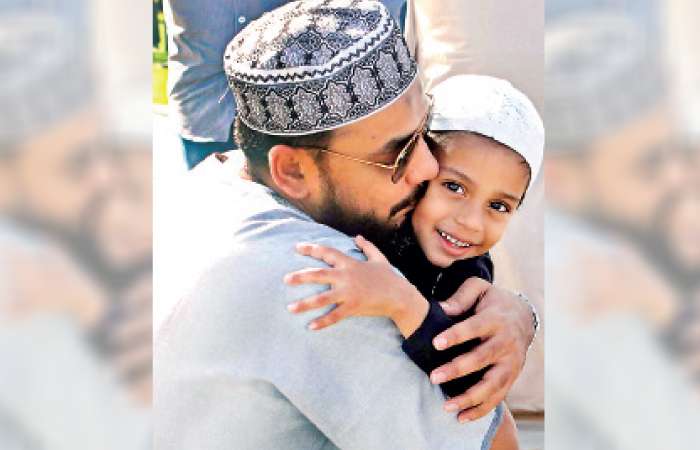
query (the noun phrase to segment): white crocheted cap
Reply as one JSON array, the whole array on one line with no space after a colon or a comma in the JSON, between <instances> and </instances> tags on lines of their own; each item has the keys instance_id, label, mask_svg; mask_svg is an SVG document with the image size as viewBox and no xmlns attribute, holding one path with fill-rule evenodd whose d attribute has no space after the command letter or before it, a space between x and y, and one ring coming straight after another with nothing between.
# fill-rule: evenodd
<instances>
[{"instance_id":1,"label":"white crocheted cap","mask_svg":"<svg viewBox=\"0 0 700 450\"><path fill-rule=\"evenodd\" d=\"M505 80L483 75L458 75L449 78L434 87L431 93L434 99L432 115L429 125L430 131L465 131L477 133L493 139L505 145L520 154L530 166L531 176L528 191L536 177L542 164L544 145L544 128L542 120L531 101L522 93Z\"/></svg>"}]
</instances>

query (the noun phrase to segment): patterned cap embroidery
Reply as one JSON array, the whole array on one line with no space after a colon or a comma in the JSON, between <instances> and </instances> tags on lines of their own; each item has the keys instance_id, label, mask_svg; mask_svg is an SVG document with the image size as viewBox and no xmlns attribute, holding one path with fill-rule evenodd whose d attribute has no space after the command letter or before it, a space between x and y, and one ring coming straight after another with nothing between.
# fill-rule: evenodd
<instances>
[{"instance_id":1,"label":"patterned cap embroidery","mask_svg":"<svg viewBox=\"0 0 700 450\"><path fill-rule=\"evenodd\" d=\"M251 128L270 134L285 135L300 135L314 133L339 127L368 116L389 104L403 93L417 76L417 65L410 56L400 30L381 2L364 0L320 0L292 2L265 14L259 19L252 22L228 44L224 57L224 67L237 104L239 117Z\"/></svg>"}]
</instances>

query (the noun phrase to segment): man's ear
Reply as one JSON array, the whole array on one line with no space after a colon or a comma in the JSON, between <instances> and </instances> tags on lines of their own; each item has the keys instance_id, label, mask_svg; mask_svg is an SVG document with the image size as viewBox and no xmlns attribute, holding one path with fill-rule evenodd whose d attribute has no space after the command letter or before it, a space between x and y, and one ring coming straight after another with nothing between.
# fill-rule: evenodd
<instances>
[{"instance_id":1,"label":"man's ear","mask_svg":"<svg viewBox=\"0 0 700 450\"><path fill-rule=\"evenodd\" d=\"M310 195L310 168L311 158L309 154L302 149L280 144L272 147L269 152L268 159L271 179L278 190L288 198L296 200L302 200Z\"/></svg>"}]
</instances>

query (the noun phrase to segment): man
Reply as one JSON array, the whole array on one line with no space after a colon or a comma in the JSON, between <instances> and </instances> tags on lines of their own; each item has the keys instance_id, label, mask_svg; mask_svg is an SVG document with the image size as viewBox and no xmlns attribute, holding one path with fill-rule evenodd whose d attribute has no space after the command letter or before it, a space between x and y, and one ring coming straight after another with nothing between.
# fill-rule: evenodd
<instances>
[{"instance_id":1,"label":"man","mask_svg":"<svg viewBox=\"0 0 700 450\"><path fill-rule=\"evenodd\" d=\"M109 449L139 448L148 442L149 421L144 406L131 401L130 394L150 403L150 395L141 397L139 387L150 383L151 363L140 365L138 376L127 378L125 353L141 343L150 350L150 331L133 338L131 315L112 313L126 311L118 283L105 284L114 278L97 256L99 249L91 232L101 208L122 186L115 177L121 172L114 148L113 121L105 128L103 104L99 103L95 91L94 66L88 61L91 24L86 21L91 4L78 0L57 3L21 0L3 3L0 7L0 29L13 39L0 40L0 58L5 80L0 90L0 216L0 359L13 363L4 365L0 393L0 448ZM101 347L101 339L126 345Z\"/></svg>"},{"instance_id":2,"label":"man","mask_svg":"<svg viewBox=\"0 0 700 450\"><path fill-rule=\"evenodd\" d=\"M658 62L658 37L640 17L653 17L649 2L638 2L615 10L587 8L547 19L547 96L545 118L549 126L545 171L549 204L546 220L546 292L558 301L550 303L548 357L557 363L547 366L548 435L548 446L567 449L604 448L634 449L685 448L698 440L696 396L688 382L689 378L679 370L682 366L667 354L659 337L667 333L682 336L692 314L683 304L681 283L671 281L660 268L664 231L656 226L666 215L666 207L674 207L676 196L686 188L688 159L674 148L674 128ZM653 251L645 252L646 241L657 247ZM595 370L579 370L575 367L591 367Z\"/></svg>"},{"instance_id":3,"label":"man","mask_svg":"<svg viewBox=\"0 0 700 450\"><path fill-rule=\"evenodd\" d=\"M185 210L200 223L192 228L201 255L187 255L187 259L204 257L206 266L194 287L186 293L157 336L155 362L156 448L319 448L368 449L487 448L500 419L494 410L519 372L534 331L531 310L526 303L485 283L466 283L453 300L466 308L481 297L475 316L444 333L448 346L479 336L484 344L431 374L437 383L492 365L480 384L453 400L461 420L474 419L464 426L442 408L444 399L438 388L402 353L399 333L388 320L376 318L349 319L323 332L312 333L305 328L311 315L291 315L285 308L292 301L324 290L323 286L287 287L281 281L288 272L319 264L295 253L294 245L302 240L330 245L354 257L363 258L349 236L359 233L377 242L387 237L400 224L415 202L419 186L436 175L438 165L421 137L429 103L416 76L416 68L398 29L384 7L376 2L294 2L261 17L233 39L223 61L239 108L235 135L246 157L247 176L256 182L241 180L229 159L212 157L194 171L207 178L196 192L197 203ZM210 183L213 176L225 178L225 183Z\"/></svg>"}]
</instances>

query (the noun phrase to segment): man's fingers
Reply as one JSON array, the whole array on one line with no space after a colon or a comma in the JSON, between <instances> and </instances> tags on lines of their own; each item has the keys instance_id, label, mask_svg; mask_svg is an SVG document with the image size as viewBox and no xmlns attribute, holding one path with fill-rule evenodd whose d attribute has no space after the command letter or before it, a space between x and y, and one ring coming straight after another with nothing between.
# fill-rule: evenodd
<instances>
[{"instance_id":1,"label":"man's fingers","mask_svg":"<svg viewBox=\"0 0 700 450\"><path fill-rule=\"evenodd\" d=\"M459 315L461 312L461 308L459 304L455 301L451 301L447 300L449 301L443 301L439 302L439 304L447 315Z\"/></svg>"},{"instance_id":2,"label":"man's fingers","mask_svg":"<svg viewBox=\"0 0 700 450\"><path fill-rule=\"evenodd\" d=\"M330 266L334 267L353 259L338 250L333 248L311 243L300 243L296 245L296 252L305 256L309 256L324 262Z\"/></svg>"},{"instance_id":3,"label":"man's fingers","mask_svg":"<svg viewBox=\"0 0 700 450\"><path fill-rule=\"evenodd\" d=\"M323 292L292 303L287 306L287 309L291 312L297 314L327 306L336 302L335 296L333 294L333 290L328 290Z\"/></svg>"},{"instance_id":4,"label":"man's fingers","mask_svg":"<svg viewBox=\"0 0 700 450\"><path fill-rule=\"evenodd\" d=\"M465 410L481 404L484 400L488 398L491 393L494 389L493 385L483 380L470 388L468 391L445 402L444 409L449 412L456 412Z\"/></svg>"},{"instance_id":5,"label":"man's fingers","mask_svg":"<svg viewBox=\"0 0 700 450\"><path fill-rule=\"evenodd\" d=\"M384 254L371 242L366 239L359 234L355 239L356 244L363 252L368 259L368 261L383 262L388 262Z\"/></svg>"},{"instance_id":6,"label":"man's fingers","mask_svg":"<svg viewBox=\"0 0 700 450\"><path fill-rule=\"evenodd\" d=\"M458 396L452 398L445 403L445 410L449 412L465 411L469 411L467 415L472 420L482 416L475 416L473 415L483 411L483 415L504 399L507 392L507 386L508 372L497 366L495 366L485 373L481 381L470 388L464 393Z\"/></svg>"},{"instance_id":7,"label":"man's fingers","mask_svg":"<svg viewBox=\"0 0 700 450\"><path fill-rule=\"evenodd\" d=\"M295 285L312 283L315 284L332 284L334 278L333 269L329 268L308 268L286 274L283 280L285 283L293 286Z\"/></svg>"},{"instance_id":8,"label":"man's fingers","mask_svg":"<svg viewBox=\"0 0 700 450\"><path fill-rule=\"evenodd\" d=\"M311 330L319 330L325 328L338 322L348 316L347 315L346 308L343 308L341 304L341 306L335 308L328 313L310 322L308 328Z\"/></svg>"},{"instance_id":9,"label":"man's fingers","mask_svg":"<svg viewBox=\"0 0 700 450\"><path fill-rule=\"evenodd\" d=\"M491 286L491 284L480 278L476 277L472 277L467 279L451 297L443 303L443 308L448 315L459 315L469 310Z\"/></svg>"},{"instance_id":10,"label":"man's fingers","mask_svg":"<svg viewBox=\"0 0 700 450\"><path fill-rule=\"evenodd\" d=\"M477 371L489 365L493 364L500 354L500 349L490 341L486 341L471 351L467 353L454 358L451 362L439 367L431 372L431 381L435 384L440 384L450 380L464 376Z\"/></svg>"},{"instance_id":11,"label":"man's fingers","mask_svg":"<svg viewBox=\"0 0 700 450\"><path fill-rule=\"evenodd\" d=\"M458 420L461 422L472 421L482 417L495 408L500 403L504 401L510 387L509 376L509 371L503 365L496 365L485 374L481 383L488 383L491 389L481 403L465 409L458 414Z\"/></svg>"},{"instance_id":12,"label":"man's fingers","mask_svg":"<svg viewBox=\"0 0 700 450\"><path fill-rule=\"evenodd\" d=\"M437 335L433 340L434 347L438 350L443 350L466 341L477 338L485 338L490 336L494 328L494 324L487 320L482 316L476 315L454 325Z\"/></svg>"},{"instance_id":13,"label":"man's fingers","mask_svg":"<svg viewBox=\"0 0 700 450\"><path fill-rule=\"evenodd\" d=\"M483 403L482 404L472 407L460 412L457 417L460 423L464 423L466 422L475 420L484 416L492 410L497 406L497 404Z\"/></svg>"}]
</instances>

